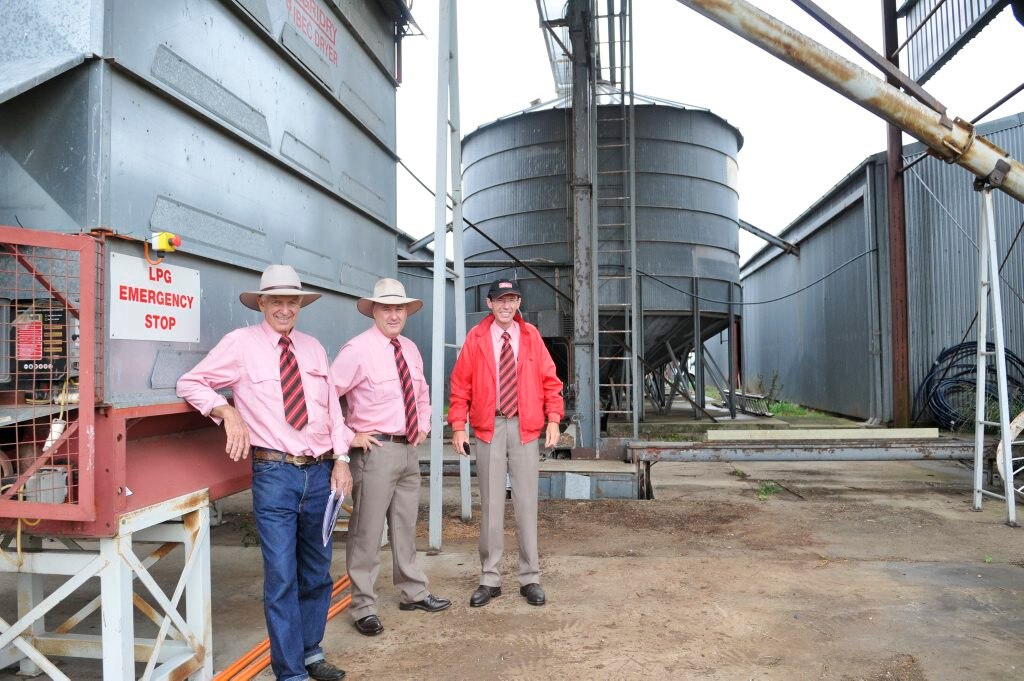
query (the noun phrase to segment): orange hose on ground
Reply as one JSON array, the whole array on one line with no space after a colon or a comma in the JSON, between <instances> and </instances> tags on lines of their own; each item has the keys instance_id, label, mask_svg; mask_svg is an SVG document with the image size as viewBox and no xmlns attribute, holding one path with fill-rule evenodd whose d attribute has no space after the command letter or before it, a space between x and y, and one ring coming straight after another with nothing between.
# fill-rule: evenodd
<instances>
[{"instance_id":1,"label":"orange hose on ground","mask_svg":"<svg viewBox=\"0 0 1024 681\"><path fill-rule=\"evenodd\" d=\"M214 681L246 681L252 678L269 664L269 639L266 638L221 672L214 677ZM352 585L347 573L335 582L332 589L331 598L335 598L343 591ZM329 608L327 619L331 619L339 612L345 609L351 602L351 596L347 596ZM258 666L246 669L255 663L263 662ZM251 672L253 673L247 677L242 674Z\"/></svg>"},{"instance_id":2,"label":"orange hose on ground","mask_svg":"<svg viewBox=\"0 0 1024 681\"><path fill-rule=\"evenodd\" d=\"M250 681L263 671L270 663L270 653L268 651L263 653L260 657L234 676L231 681ZM351 595L347 595L342 600L330 607L327 617L328 621L338 614L346 609L351 604Z\"/></svg>"}]
</instances>

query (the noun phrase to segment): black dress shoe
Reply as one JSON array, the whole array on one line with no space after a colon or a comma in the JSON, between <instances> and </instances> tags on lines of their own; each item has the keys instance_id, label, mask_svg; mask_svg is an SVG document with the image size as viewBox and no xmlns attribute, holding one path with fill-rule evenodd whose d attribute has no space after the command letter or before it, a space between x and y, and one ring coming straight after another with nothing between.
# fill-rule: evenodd
<instances>
[{"instance_id":1,"label":"black dress shoe","mask_svg":"<svg viewBox=\"0 0 1024 681\"><path fill-rule=\"evenodd\" d=\"M520 588L520 594L526 598L529 605L541 606L546 603L546 599L544 591L538 583L531 583Z\"/></svg>"},{"instance_id":2,"label":"black dress shoe","mask_svg":"<svg viewBox=\"0 0 1024 681\"><path fill-rule=\"evenodd\" d=\"M470 603L471 607L480 607L485 605L492 599L501 595L501 587L492 587L481 585L471 595Z\"/></svg>"},{"instance_id":3,"label":"black dress shoe","mask_svg":"<svg viewBox=\"0 0 1024 681\"><path fill-rule=\"evenodd\" d=\"M411 611L417 609L423 610L429 612L439 612L448 608L451 604L450 600L442 598L438 598L428 593L426 597L419 601L408 603L399 603L399 609L403 611Z\"/></svg>"},{"instance_id":4,"label":"black dress shoe","mask_svg":"<svg viewBox=\"0 0 1024 681\"><path fill-rule=\"evenodd\" d=\"M307 672L311 678L317 681L340 681L345 678L346 672L333 665L324 660L319 660L306 666Z\"/></svg>"},{"instance_id":5,"label":"black dress shoe","mask_svg":"<svg viewBox=\"0 0 1024 681\"><path fill-rule=\"evenodd\" d=\"M355 628L362 634L368 636L375 636L381 633L384 629L382 624L377 615L373 614L354 621Z\"/></svg>"}]
</instances>

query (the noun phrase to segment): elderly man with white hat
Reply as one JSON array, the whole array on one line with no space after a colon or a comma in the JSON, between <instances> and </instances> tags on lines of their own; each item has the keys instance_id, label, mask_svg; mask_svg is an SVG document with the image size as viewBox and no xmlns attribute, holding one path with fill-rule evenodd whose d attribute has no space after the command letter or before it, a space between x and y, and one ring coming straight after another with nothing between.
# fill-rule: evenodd
<instances>
[{"instance_id":1,"label":"elderly man with white hat","mask_svg":"<svg viewBox=\"0 0 1024 681\"><path fill-rule=\"evenodd\" d=\"M340 681L346 673L325 660L321 646L332 590L331 567L332 545L322 541L323 518L330 492L349 494L352 484L347 453L353 434L346 425L331 381L327 353L316 339L294 329L301 309L321 296L304 290L298 276L291 266L271 265L262 274L260 290L241 293L241 304L263 313L263 322L228 333L196 367L178 380L176 393L204 415L225 426L227 454L235 461L252 456L252 491L254 515L264 564L264 604L273 670L278 681ZM235 406L216 391L230 388Z\"/></svg>"},{"instance_id":2,"label":"elderly man with white hat","mask_svg":"<svg viewBox=\"0 0 1024 681\"><path fill-rule=\"evenodd\" d=\"M394 583L401 591L399 609L438 612L450 607L450 600L435 597L427 589L427 579L416 560L415 531L419 501L420 473L417 448L427 437L430 427L429 393L420 352L412 341L401 334L408 317L422 309L422 301L406 296L403 284L389 277L376 282L372 297L360 298L356 308L375 323L342 347L331 368L337 393L346 400L346 420L356 434L351 443L352 469L354 479L353 508L346 545L347 567L352 583L352 600L349 611L359 632L370 637L382 632L374 586L380 567L379 550L386 517L390 530Z\"/></svg>"}]
</instances>

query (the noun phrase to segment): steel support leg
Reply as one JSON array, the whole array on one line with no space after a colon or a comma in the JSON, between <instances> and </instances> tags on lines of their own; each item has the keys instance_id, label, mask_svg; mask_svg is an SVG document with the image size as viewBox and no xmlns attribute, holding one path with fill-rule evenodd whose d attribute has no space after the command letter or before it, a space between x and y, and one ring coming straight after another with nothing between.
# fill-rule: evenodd
<instances>
[{"instance_id":1,"label":"steel support leg","mask_svg":"<svg viewBox=\"0 0 1024 681\"><path fill-rule=\"evenodd\" d=\"M134 634L132 572L127 563L122 560L121 552L132 550L131 534L110 538L100 538L100 553L105 565L100 571L101 593L101 625L103 660L103 679L135 679Z\"/></svg>"}]
</instances>

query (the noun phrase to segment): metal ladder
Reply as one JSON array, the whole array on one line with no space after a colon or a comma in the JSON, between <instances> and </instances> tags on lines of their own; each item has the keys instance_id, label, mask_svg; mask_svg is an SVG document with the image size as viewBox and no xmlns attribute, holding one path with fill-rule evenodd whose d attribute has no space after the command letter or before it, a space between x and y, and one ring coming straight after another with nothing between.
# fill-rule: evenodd
<instances>
[{"instance_id":1,"label":"metal ladder","mask_svg":"<svg viewBox=\"0 0 1024 681\"><path fill-rule=\"evenodd\" d=\"M631 0L596 0L598 11L594 12L595 61L593 71L593 107L596 121L594 175L594 223L597 241L594 270L598 317L595 324L596 375L604 377L596 382L597 396L595 402L601 421L613 417L631 421L633 438L637 438L643 395L643 384L638 362L641 328L638 316L638 285L636 268L635 149ZM617 104L613 109L602 104Z\"/></svg>"}]
</instances>

